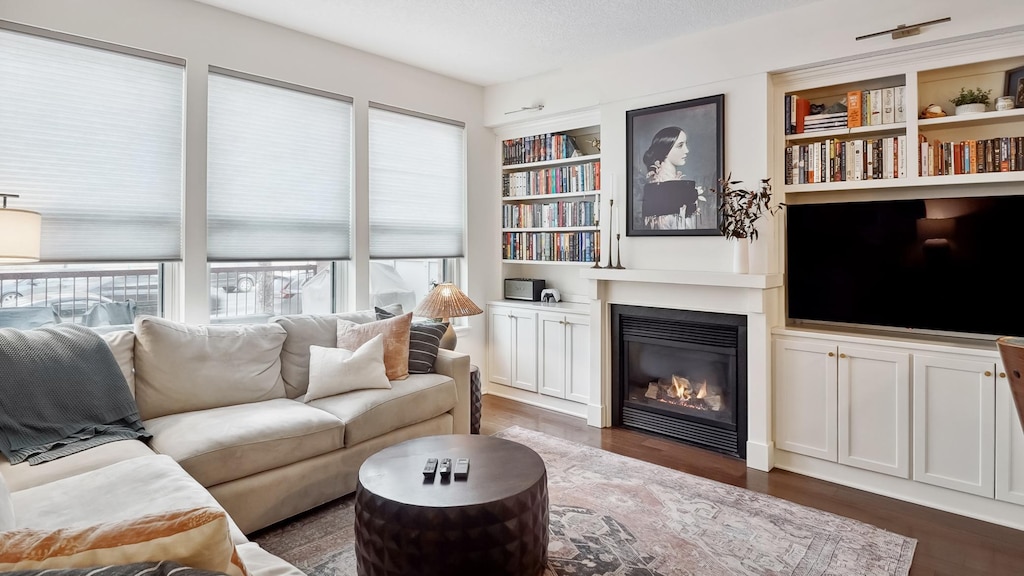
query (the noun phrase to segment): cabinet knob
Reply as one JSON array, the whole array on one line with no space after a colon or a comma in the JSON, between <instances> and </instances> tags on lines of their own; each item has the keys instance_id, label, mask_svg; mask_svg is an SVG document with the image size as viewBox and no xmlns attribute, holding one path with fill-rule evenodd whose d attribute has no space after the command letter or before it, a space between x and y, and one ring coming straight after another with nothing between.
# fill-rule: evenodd
<instances>
[{"instance_id":1,"label":"cabinet knob","mask_svg":"<svg viewBox=\"0 0 1024 576\"><path fill-rule=\"evenodd\" d=\"M992 372L987 370L984 373L985 376L988 377L992 376Z\"/></svg>"},{"instance_id":2,"label":"cabinet knob","mask_svg":"<svg viewBox=\"0 0 1024 576\"><path fill-rule=\"evenodd\" d=\"M834 357L835 355L835 353L833 352L828 352L828 357Z\"/></svg>"},{"instance_id":3,"label":"cabinet knob","mask_svg":"<svg viewBox=\"0 0 1024 576\"><path fill-rule=\"evenodd\" d=\"M1000 372L999 374L999 378L1006 378L1006 373L1004 372Z\"/></svg>"},{"instance_id":4,"label":"cabinet knob","mask_svg":"<svg viewBox=\"0 0 1024 576\"><path fill-rule=\"evenodd\" d=\"M511 313L510 313L506 316L509 318L513 318L515 316Z\"/></svg>"},{"instance_id":5,"label":"cabinet knob","mask_svg":"<svg viewBox=\"0 0 1024 576\"><path fill-rule=\"evenodd\" d=\"M848 356L844 353L841 353L839 354L840 358L845 358Z\"/></svg>"}]
</instances>

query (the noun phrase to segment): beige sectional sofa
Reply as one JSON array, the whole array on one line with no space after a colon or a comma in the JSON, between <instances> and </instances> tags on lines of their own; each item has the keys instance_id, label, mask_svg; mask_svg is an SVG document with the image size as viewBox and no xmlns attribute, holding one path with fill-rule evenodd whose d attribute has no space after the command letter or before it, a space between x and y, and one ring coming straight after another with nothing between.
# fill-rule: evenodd
<instances>
[{"instance_id":1,"label":"beige sectional sofa","mask_svg":"<svg viewBox=\"0 0 1024 576\"><path fill-rule=\"evenodd\" d=\"M344 314L282 316L260 325L188 326L155 318L138 318L133 330L104 334L134 394L146 429L154 436L148 444L136 440L114 442L45 464L12 466L0 456L0 474L11 493L16 526L45 529L115 520L162 510L207 505L221 506L232 519L232 537L251 574L298 573L295 569L249 542L244 535L354 491L360 464L372 454L392 444L420 436L470 432L469 356L440 349L434 374L414 374L386 389L368 389L302 402L309 380L309 345L335 346L338 319L363 323L375 320L371 310Z\"/></svg>"}]
</instances>

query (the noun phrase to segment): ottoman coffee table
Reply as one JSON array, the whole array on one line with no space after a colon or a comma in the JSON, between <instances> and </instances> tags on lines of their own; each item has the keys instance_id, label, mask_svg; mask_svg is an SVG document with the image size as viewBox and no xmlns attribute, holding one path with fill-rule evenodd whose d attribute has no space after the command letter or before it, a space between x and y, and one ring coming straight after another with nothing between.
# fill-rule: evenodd
<instances>
[{"instance_id":1,"label":"ottoman coffee table","mask_svg":"<svg viewBox=\"0 0 1024 576\"><path fill-rule=\"evenodd\" d=\"M357 573L362 576L431 575L497 575L538 576L546 565L549 514L546 470L542 459L532 450L518 443L488 436L470 435L442 435L414 439L386 448L367 459L360 468L355 503L355 522ZM471 459L466 479L444 478L438 473L432 479L422 474L427 458Z\"/></svg>"}]
</instances>

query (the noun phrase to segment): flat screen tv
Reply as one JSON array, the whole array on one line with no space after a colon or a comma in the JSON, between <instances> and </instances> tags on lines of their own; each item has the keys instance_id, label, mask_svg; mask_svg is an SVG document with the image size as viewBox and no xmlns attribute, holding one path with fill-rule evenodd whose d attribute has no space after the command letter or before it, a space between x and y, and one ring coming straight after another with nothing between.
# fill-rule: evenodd
<instances>
[{"instance_id":1,"label":"flat screen tv","mask_svg":"<svg viewBox=\"0 0 1024 576\"><path fill-rule=\"evenodd\" d=\"M981 338L1009 335L1024 336L1024 296L1013 278L1024 259L1024 195L943 199L876 201L787 206L786 233L787 315L792 325L809 322L916 331Z\"/></svg>"}]
</instances>

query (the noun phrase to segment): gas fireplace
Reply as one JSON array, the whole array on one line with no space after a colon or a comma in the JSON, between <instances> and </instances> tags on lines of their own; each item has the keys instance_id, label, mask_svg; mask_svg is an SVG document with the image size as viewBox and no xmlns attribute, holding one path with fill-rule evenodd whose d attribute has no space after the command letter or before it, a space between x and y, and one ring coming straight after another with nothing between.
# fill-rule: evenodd
<instances>
[{"instance_id":1,"label":"gas fireplace","mask_svg":"<svg viewBox=\"0 0 1024 576\"><path fill-rule=\"evenodd\" d=\"M745 458L746 430L746 317L737 315L619 305L612 305L612 362L613 424L653 432L724 453Z\"/></svg>"}]
</instances>

